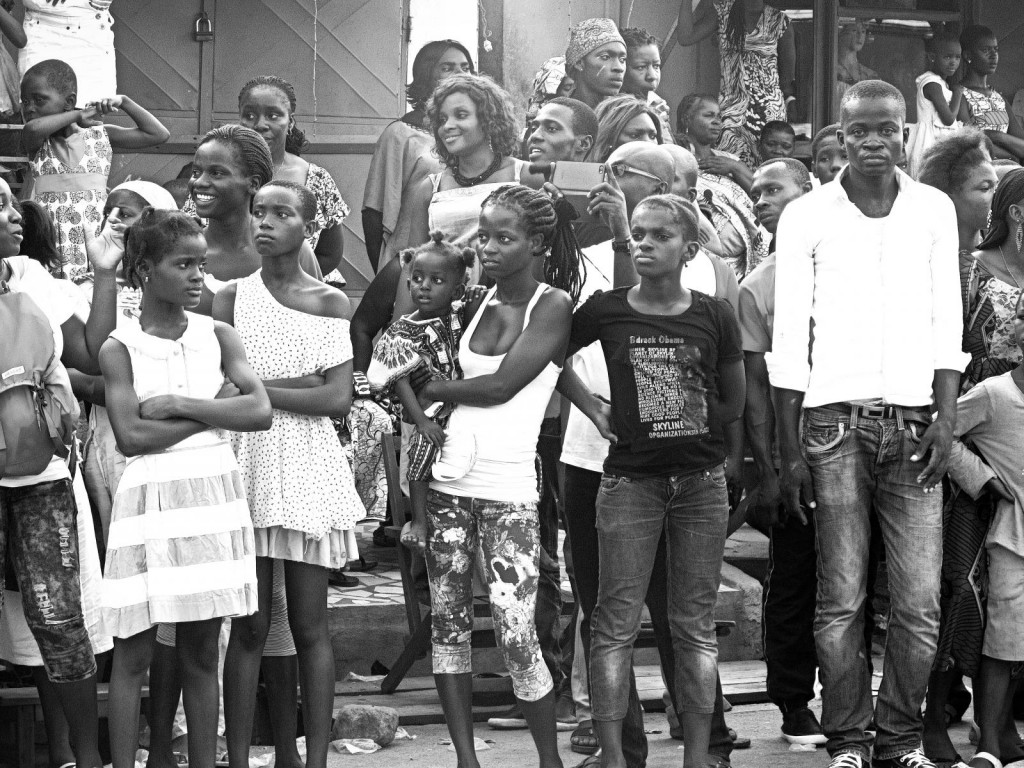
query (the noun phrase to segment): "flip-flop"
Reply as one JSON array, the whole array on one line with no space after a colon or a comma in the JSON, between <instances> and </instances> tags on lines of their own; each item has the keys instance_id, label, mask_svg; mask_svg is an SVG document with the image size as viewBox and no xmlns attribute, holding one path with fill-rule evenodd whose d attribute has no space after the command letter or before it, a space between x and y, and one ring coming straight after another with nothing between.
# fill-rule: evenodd
<instances>
[{"instance_id":1,"label":"flip-flop","mask_svg":"<svg viewBox=\"0 0 1024 768\"><path fill-rule=\"evenodd\" d=\"M593 724L592 720L584 720L579 723L573 731L570 737L570 750L579 754L593 755L599 750L599 743L593 729Z\"/></svg>"},{"instance_id":2,"label":"flip-flop","mask_svg":"<svg viewBox=\"0 0 1024 768\"><path fill-rule=\"evenodd\" d=\"M601 760L601 756L599 751L596 751L595 753L587 757L573 768L600 768Z\"/></svg>"},{"instance_id":3,"label":"flip-flop","mask_svg":"<svg viewBox=\"0 0 1024 768\"><path fill-rule=\"evenodd\" d=\"M188 756L183 753L179 752L173 752L172 755L174 757L176 768L188 768L189 764L189 760Z\"/></svg>"}]
</instances>

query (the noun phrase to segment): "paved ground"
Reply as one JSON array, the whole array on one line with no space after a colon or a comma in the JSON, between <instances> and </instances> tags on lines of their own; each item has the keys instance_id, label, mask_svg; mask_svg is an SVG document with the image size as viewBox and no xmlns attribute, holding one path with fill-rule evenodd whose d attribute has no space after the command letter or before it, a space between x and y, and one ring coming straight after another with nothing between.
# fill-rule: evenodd
<instances>
[{"instance_id":1,"label":"paved ground","mask_svg":"<svg viewBox=\"0 0 1024 768\"><path fill-rule=\"evenodd\" d=\"M775 708L769 705L735 706L727 716L728 725L753 740L751 749L734 752L732 763L737 768L823 768L828 764L827 754L822 748L812 752L791 752L787 743L779 735L780 716ZM408 732L417 738L412 741L398 741L374 754L354 756L332 753L328 761L330 768L391 768L395 766L414 765L418 768L456 768L455 756L442 741L448 737L444 725L409 727ZM478 753L482 768L531 768L538 763L528 731L501 732L490 730L484 723L476 727L476 737L492 741L489 750ZM681 766L683 753L680 742L670 739L663 714L648 714L646 718L650 750L648 768L666 768L670 766ZM960 723L951 730L954 742L964 756L973 754L974 748L968 744L968 726ZM559 734L562 758L566 768L574 766L583 758L569 750L569 733Z\"/></svg>"}]
</instances>

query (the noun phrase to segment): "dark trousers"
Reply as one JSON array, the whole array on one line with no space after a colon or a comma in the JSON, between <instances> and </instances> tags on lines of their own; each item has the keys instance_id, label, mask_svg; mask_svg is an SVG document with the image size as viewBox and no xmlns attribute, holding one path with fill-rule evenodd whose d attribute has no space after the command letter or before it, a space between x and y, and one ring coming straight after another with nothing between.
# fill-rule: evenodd
<instances>
[{"instance_id":1,"label":"dark trousers","mask_svg":"<svg viewBox=\"0 0 1024 768\"><path fill-rule=\"evenodd\" d=\"M541 549L535 621L543 659L550 672L556 692L569 685L574 647L574 632L563 632L561 617L560 571L558 550L559 506L558 468L561 448L561 426L559 417L543 419L538 442L537 451L539 465L540 493L538 512ZM567 626L574 629L575 617Z\"/></svg>"},{"instance_id":2,"label":"dark trousers","mask_svg":"<svg viewBox=\"0 0 1024 768\"><path fill-rule=\"evenodd\" d=\"M590 664L590 620L597 602L599 579L599 550L596 526L596 502L602 474L565 464L564 512L567 535L573 558L577 602L582 613L580 631L588 668ZM665 537L661 538L645 601L650 613L664 678L675 709L679 712L678 700L674 689L675 661L668 618L668 579ZM631 670L627 711L623 724L622 744L625 758L630 768L644 768L648 749L643 720L643 712ZM711 754L728 758L732 750L732 742L725 722L720 680L718 680L709 750Z\"/></svg>"},{"instance_id":3,"label":"dark trousers","mask_svg":"<svg viewBox=\"0 0 1024 768\"><path fill-rule=\"evenodd\" d=\"M768 566L763 589L763 641L767 670L767 692L770 699L784 713L805 707L815 696L814 689L817 667L817 657L813 632L817 586L815 534L812 514L806 527L793 519L783 526L772 526L768 531L770 539Z\"/></svg>"}]
</instances>

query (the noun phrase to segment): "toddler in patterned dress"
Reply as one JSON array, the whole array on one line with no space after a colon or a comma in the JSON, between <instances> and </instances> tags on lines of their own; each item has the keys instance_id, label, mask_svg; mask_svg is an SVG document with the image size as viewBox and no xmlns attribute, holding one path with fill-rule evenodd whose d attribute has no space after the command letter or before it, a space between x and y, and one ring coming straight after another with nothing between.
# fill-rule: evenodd
<instances>
[{"instance_id":1,"label":"toddler in patterned dress","mask_svg":"<svg viewBox=\"0 0 1024 768\"><path fill-rule=\"evenodd\" d=\"M433 466L439 450L445 442L447 421L453 409L453 404L435 403L423 409L409 381L410 374L425 365L437 379L452 380L462 378L458 352L465 316L464 303L458 300L464 297L468 272L474 262L474 250L461 248L445 240L443 232L433 231L429 241L418 248L403 251L400 255L408 275L407 284L417 310L402 317L385 330L375 346L367 375L373 394L383 396L396 395L401 405L404 420L416 426L416 430L410 441L408 475L413 520L406 524L401 535L401 542L412 550L425 551L427 537L427 499Z\"/></svg>"},{"instance_id":2,"label":"toddler in patterned dress","mask_svg":"<svg viewBox=\"0 0 1024 768\"><path fill-rule=\"evenodd\" d=\"M21 84L22 111L25 123L22 135L23 149L29 157L32 180L32 198L44 206L55 221L66 275L74 279L88 270L84 231L85 226L96 228L101 222L113 149L137 149L165 143L170 133L153 115L126 96L117 95L76 108L77 80L74 70L64 61L50 59L35 64L25 74ZM96 117L114 112L122 109L137 124L132 128L104 124Z\"/></svg>"}]
</instances>

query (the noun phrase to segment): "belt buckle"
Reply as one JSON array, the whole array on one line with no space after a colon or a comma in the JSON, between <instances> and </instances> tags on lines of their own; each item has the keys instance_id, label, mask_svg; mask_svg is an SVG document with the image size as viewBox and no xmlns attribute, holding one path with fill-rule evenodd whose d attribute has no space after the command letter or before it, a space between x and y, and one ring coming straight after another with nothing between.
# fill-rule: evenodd
<instances>
[{"instance_id":1,"label":"belt buckle","mask_svg":"<svg viewBox=\"0 0 1024 768\"><path fill-rule=\"evenodd\" d=\"M886 418L888 406L876 406L864 405L860 407L862 417L873 419L882 419Z\"/></svg>"}]
</instances>

